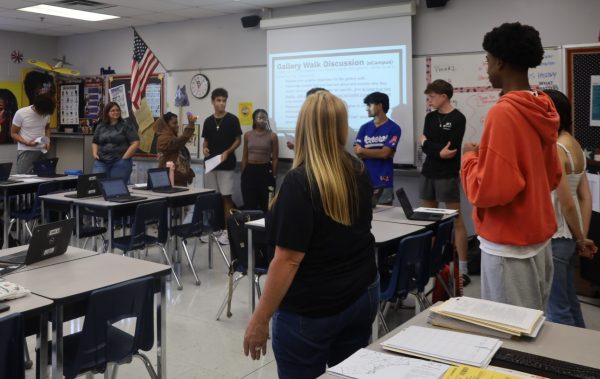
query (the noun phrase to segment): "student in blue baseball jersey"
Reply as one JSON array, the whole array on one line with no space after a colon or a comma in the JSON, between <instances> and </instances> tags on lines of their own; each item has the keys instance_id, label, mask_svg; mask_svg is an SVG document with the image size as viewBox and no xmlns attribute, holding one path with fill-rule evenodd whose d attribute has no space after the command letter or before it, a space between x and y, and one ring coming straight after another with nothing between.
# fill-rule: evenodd
<instances>
[{"instance_id":1,"label":"student in blue baseball jersey","mask_svg":"<svg viewBox=\"0 0 600 379\"><path fill-rule=\"evenodd\" d=\"M366 166L370 176L374 191L382 192L379 198L379 204L391 205L394 197L393 192L393 159L401 134L401 129L395 122L388 118L386 114L389 109L389 99L386 94L379 92L375 92L368 95L364 100L367 107L368 116L374 119L361 126L356 138L354 149L356 155L362 159Z\"/></svg>"}]
</instances>

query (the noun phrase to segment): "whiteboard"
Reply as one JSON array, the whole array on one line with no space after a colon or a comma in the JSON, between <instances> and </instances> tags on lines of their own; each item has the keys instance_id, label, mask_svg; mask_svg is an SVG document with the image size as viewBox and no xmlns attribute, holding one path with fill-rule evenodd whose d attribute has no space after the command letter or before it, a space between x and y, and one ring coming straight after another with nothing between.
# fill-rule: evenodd
<instances>
[{"instance_id":1,"label":"whiteboard","mask_svg":"<svg viewBox=\"0 0 600 379\"><path fill-rule=\"evenodd\" d=\"M261 108L266 109L268 104L267 81L267 70L265 65L248 67L202 70L197 70L170 72L165 75L166 101L166 110L178 115L181 129L187 121L186 112L190 111L198 116L198 122L197 134L188 146L193 157L203 158L201 147L199 150L201 130L204 120L214 113L211 101L210 93L203 99L198 99L192 96L190 89L190 81L195 74L201 73L207 76L210 82L210 91L216 88L222 87L226 89L229 95L226 110L238 117L238 107L240 103L251 102L254 109ZM190 105L179 108L174 105L177 85L185 85ZM242 154L242 145L236 151L236 159L241 162ZM252 125L242 125L242 134L250 130ZM199 155L195 154L199 151Z\"/></svg>"},{"instance_id":2,"label":"whiteboard","mask_svg":"<svg viewBox=\"0 0 600 379\"><path fill-rule=\"evenodd\" d=\"M446 80L454 86L453 105L463 113L467 120L464 142L479 142L482 134L485 117L488 111L498 99L500 90L491 88L487 74L487 63L485 59L485 53L473 53L431 56L414 58L413 64L415 76L414 100L415 108L415 141L422 134L424 118L428 110L423 92L429 82L438 79ZM562 89L562 55L559 47L546 48L543 60L540 66L529 71L529 81L533 87L543 89ZM420 163L417 155L417 165Z\"/></svg>"}]
</instances>

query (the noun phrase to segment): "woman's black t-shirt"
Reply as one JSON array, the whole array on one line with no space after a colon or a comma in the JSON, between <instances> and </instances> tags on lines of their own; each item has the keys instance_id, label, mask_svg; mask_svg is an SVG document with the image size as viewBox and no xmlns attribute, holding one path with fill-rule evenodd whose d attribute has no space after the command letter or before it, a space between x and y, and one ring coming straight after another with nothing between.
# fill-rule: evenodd
<instances>
[{"instance_id":1,"label":"woman's black t-shirt","mask_svg":"<svg viewBox=\"0 0 600 379\"><path fill-rule=\"evenodd\" d=\"M325 214L317 186L310 192L306 168L302 166L292 170L287 174L283 182L276 202L267 218L268 243L306 253L305 256L289 289L280 305L281 309L310 317L325 317L341 312L358 299L375 279L376 273L374 237L371 233L372 207L371 208L372 188L368 173L357 160L358 186L359 195L358 214L351 226L346 226L334 221Z\"/></svg>"}]
</instances>

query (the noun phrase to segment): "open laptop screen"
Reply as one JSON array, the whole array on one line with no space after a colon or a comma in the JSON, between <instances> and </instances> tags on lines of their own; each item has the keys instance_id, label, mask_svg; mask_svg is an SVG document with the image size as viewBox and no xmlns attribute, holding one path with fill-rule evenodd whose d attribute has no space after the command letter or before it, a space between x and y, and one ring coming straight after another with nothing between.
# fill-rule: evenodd
<instances>
[{"instance_id":1,"label":"open laptop screen","mask_svg":"<svg viewBox=\"0 0 600 379\"><path fill-rule=\"evenodd\" d=\"M153 189L160 188L167 188L171 187L171 185L167 169L161 170L148 170L149 181L151 184Z\"/></svg>"},{"instance_id":2,"label":"open laptop screen","mask_svg":"<svg viewBox=\"0 0 600 379\"><path fill-rule=\"evenodd\" d=\"M396 193L401 206L404 212L407 217L411 216L413 213L413 208L403 188L400 188Z\"/></svg>"},{"instance_id":3,"label":"open laptop screen","mask_svg":"<svg viewBox=\"0 0 600 379\"><path fill-rule=\"evenodd\" d=\"M110 198L120 196L128 195L129 193L126 185L124 180L119 178L120 179L108 179L100 181L105 198Z\"/></svg>"},{"instance_id":4,"label":"open laptop screen","mask_svg":"<svg viewBox=\"0 0 600 379\"><path fill-rule=\"evenodd\" d=\"M9 178L12 167L12 162L7 162L9 163L0 163L0 181L6 180Z\"/></svg>"}]
</instances>

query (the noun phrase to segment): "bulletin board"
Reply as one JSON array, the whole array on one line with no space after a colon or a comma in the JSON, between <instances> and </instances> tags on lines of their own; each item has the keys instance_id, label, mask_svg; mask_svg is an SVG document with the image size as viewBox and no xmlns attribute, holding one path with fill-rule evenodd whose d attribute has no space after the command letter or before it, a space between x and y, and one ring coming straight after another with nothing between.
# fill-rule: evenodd
<instances>
[{"instance_id":1,"label":"bulletin board","mask_svg":"<svg viewBox=\"0 0 600 379\"><path fill-rule=\"evenodd\" d=\"M161 73L150 76L145 92L141 95L148 100L153 116L156 119L164 114L165 110L165 89L164 74ZM137 122L133 114L131 103L131 75L114 75L109 77L108 82L107 97L110 102L110 89L123 85L125 89L125 100L127 103L127 111L128 117L123 117L138 129L139 129ZM153 131L149 131L152 135L152 142L150 148L146 150L139 149L136 155L145 156L152 156L156 155L156 136Z\"/></svg>"},{"instance_id":2,"label":"bulletin board","mask_svg":"<svg viewBox=\"0 0 600 379\"><path fill-rule=\"evenodd\" d=\"M600 147L600 81L594 86L594 81L600 79L600 44L594 44L592 45L564 46L565 66L565 79L567 95L571 101L573 114L574 131L574 135L585 150L591 152Z\"/></svg>"}]
</instances>

